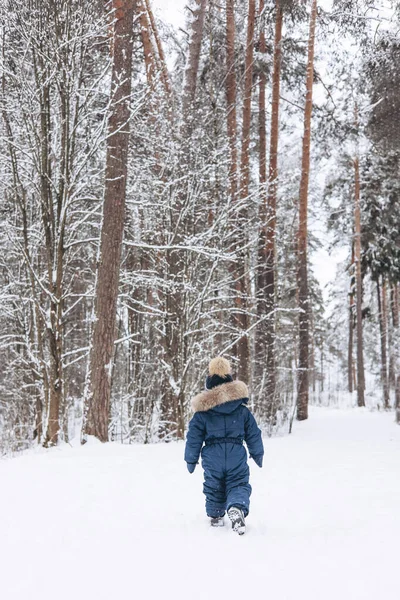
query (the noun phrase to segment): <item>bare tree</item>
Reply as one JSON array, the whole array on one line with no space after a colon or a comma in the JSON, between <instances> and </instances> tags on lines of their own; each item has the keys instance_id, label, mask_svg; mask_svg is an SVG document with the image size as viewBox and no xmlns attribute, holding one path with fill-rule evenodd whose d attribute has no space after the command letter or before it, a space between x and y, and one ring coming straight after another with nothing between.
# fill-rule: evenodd
<instances>
[{"instance_id":1,"label":"bare tree","mask_svg":"<svg viewBox=\"0 0 400 600\"><path fill-rule=\"evenodd\" d=\"M173 433L179 438L183 438L185 423L184 405L185 399L185 368L187 353L185 338L187 311L185 288L185 273L187 269L187 254L182 250L170 249L166 251L166 276L168 283L168 288L164 296L165 302L165 317L163 342L164 350L164 377L162 407L162 433L166 435ZM207 0L193 0L188 7L192 14L191 25L184 76L182 100L182 116L179 129L180 156L176 175L179 185L174 187L174 192L169 209L168 221L173 227L170 237L171 244L182 247L190 222L185 205L190 193L189 189L191 158L190 142L199 67Z\"/></svg>"},{"instance_id":2,"label":"bare tree","mask_svg":"<svg viewBox=\"0 0 400 600\"><path fill-rule=\"evenodd\" d=\"M16 307L16 315L20 314L14 326L23 333L28 369L24 366L28 405L35 401L33 436L48 446L57 444L59 437L68 440L70 403L64 377L70 366L67 357L74 353L68 333L76 316L75 306L81 302L74 297L75 280L77 222L81 219L85 203L78 201L95 188L92 182L88 185L87 168L90 162L90 174L95 178L98 172L93 156L98 146L96 140L102 130L101 104L96 96L96 86L102 79L103 63L101 53L104 24L100 11L78 0L73 3L34 2L28 8L24 2L16 2L1 17L14 25L3 30L8 45L13 46L13 52L2 57L2 71L9 74L2 79L2 113L9 153L9 163L5 171L4 197L15 199L15 219L5 213L14 249L22 258L21 284L16 278L15 284L24 290ZM29 298L29 310L23 309L24 302ZM97 110L97 119L91 118ZM92 61L86 60L90 53Z\"/></svg>"}]
</instances>

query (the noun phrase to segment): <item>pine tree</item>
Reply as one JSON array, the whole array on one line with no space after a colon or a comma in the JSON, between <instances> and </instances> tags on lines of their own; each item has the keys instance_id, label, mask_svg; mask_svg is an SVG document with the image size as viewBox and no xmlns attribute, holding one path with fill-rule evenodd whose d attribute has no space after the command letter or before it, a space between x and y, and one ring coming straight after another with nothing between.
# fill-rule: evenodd
<instances>
[{"instance_id":1,"label":"pine tree","mask_svg":"<svg viewBox=\"0 0 400 600\"><path fill-rule=\"evenodd\" d=\"M114 357L114 344L116 337L116 315L119 286L120 264L125 215L125 204L130 123L130 101L131 89L134 0L114 0L115 19L113 39L113 59L110 114L109 118L103 213L94 308L94 321L87 395L87 411L85 427L85 434L93 435L105 443L109 438L110 401L112 372Z\"/></svg>"},{"instance_id":2,"label":"pine tree","mask_svg":"<svg viewBox=\"0 0 400 600\"><path fill-rule=\"evenodd\" d=\"M268 180L266 173L266 143L265 120L265 92L266 78L265 73L261 69L259 87L260 185L261 205L260 212L261 227L260 236L258 293L259 297L259 309L260 317L265 319L265 324L259 328L262 342L265 338L266 365L266 416L270 419L275 417L276 407L275 320L275 280L276 266L275 262L276 244L276 209L278 182L279 109L280 93L283 10L278 0L275 7L275 26L273 60L271 111L269 165ZM260 37L260 52L266 53L266 46L265 33L262 27ZM264 9L264 3L260 1L260 15ZM263 352L265 344L260 344Z\"/></svg>"},{"instance_id":3,"label":"pine tree","mask_svg":"<svg viewBox=\"0 0 400 600\"><path fill-rule=\"evenodd\" d=\"M299 222L298 245L298 280L299 316L299 349L297 419L303 420L308 418L309 356L309 307L307 261L307 242L308 238L307 227L307 214L310 161L311 127L313 79L314 75L314 54L315 32L317 13L317 1L313 0L311 10L308 49L306 93L304 116L304 129L302 159L302 165L299 200Z\"/></svg>"},{"instance_id":4,"label":"pine tree","mask_svg":"<svg viewBox=\"0 0 400 600\"><path fill-rule=\"evenodd\" d=\"M253 71L254 38L255 24L255 0L249 0L248 7L247 30L244 81L244 90L242 116L242 124L239 187L239 199L240 203L237 215L236 231L237 251L238 258L236 268L236 301L237 311L236 316L239 332L236 347L236 353L238 361L238 376L245 381L249 381L251 372L250 367L250 341L248 333L249 323L249 306L248 261L246 249L246 227L248 215L247 206L247 201L249 193L250 171L250 159L249 150L250 144L251 106Z\"/></svg>"},{"instance_id":5,"label":"pine tree","mask_svg":"<svg viewBox=\"0 0 400 600\"><path fill-rule=\"evenodd\" d=\"M359 407L365 406L364 394L365 388L364 360L362 310L362 287L361 264L361 208L360 183L358 147L353 161L354 169L354 236L355 254L356 276L356 312L357 334L357 402ZM358 132L358 109L356 104L355 109L355 128Z\"/></svg>"}]
</instances>

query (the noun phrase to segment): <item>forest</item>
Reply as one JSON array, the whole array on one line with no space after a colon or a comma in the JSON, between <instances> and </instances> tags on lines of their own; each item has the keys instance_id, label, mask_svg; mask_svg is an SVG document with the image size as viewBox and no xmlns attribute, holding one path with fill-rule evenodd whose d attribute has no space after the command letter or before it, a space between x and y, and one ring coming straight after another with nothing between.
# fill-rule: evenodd
<instances>
[{"instance_id":1,"label":"forest","mask_svg":"<svg viewBox=\"0 0 400 600\"><path fill-rule=\"evenodd\" d=\"M251 408L266 436L289 432L309 416L309 406L356 407L390 412L400 425L400 346L399 313L400 245L400 4L386 0L186 0L184 27L174 27L159 15L163 3L155 0L0 0L0 433L0 456L39 446L49 447L94 436L102 441L151 443L184 439L191 414L190 399L203 388L209 359L220 354L231 361L234 375L249 384Z\"/></svg>"}]
</instances>

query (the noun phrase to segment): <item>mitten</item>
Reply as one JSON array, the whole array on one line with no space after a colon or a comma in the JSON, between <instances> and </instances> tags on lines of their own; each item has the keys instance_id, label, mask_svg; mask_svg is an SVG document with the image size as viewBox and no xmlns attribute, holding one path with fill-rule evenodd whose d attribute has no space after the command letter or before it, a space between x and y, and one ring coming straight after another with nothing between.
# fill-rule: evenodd
<instances>
[{"instance_id":1,"label":"mitten","mask_svg":"<svg viewBox=\"0 0 400 600\"><path fill-rule=\"evenodd\" d=\"M253 459L257 465L261 468L262 468L263 460L263 455L260 455L256 456L252 456Z\"/></svg>"},{"instance_id":2,"label":"mitten","mask_svg":"<svg viewBox=\"0 0 400 600\"><path fill-rule=\"evenodd\" d=\"M193 473L195 469L196 465L196 463L185 463L187 464L187 468L189 472L189 473Z\"/></svg>"}]
</instances>

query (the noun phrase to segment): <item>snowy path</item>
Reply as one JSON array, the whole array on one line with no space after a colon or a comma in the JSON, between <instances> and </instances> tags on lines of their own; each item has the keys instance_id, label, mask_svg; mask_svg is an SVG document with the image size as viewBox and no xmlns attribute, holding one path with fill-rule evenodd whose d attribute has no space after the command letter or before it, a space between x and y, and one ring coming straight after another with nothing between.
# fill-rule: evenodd
<instances>
[{"instance_id":1,"label":"snowy path","mask_svg":"<svg viewBox=\"0 0 400 600\"><path fill-rule=\"evenodd\" d=\"M246 536L240 538L227 529L211 529L203 514L202 478L201 467L190 477L182 460L183 444L145 446L93 445L73 449L69 447L39 452L0 462L0 509L1 521L0 554L0 598L7 600L37 600L51 596L59 600L99 600L122 598L232 600L241 598L283 600L398 600L400 596L398 580L400 553L400 428L393 423L393 415L319 410L314 409L308 422L296 424L293 436L266 440L266 457L264 470L252 467L253 498Z\"/></svg>"}]
</instances>

